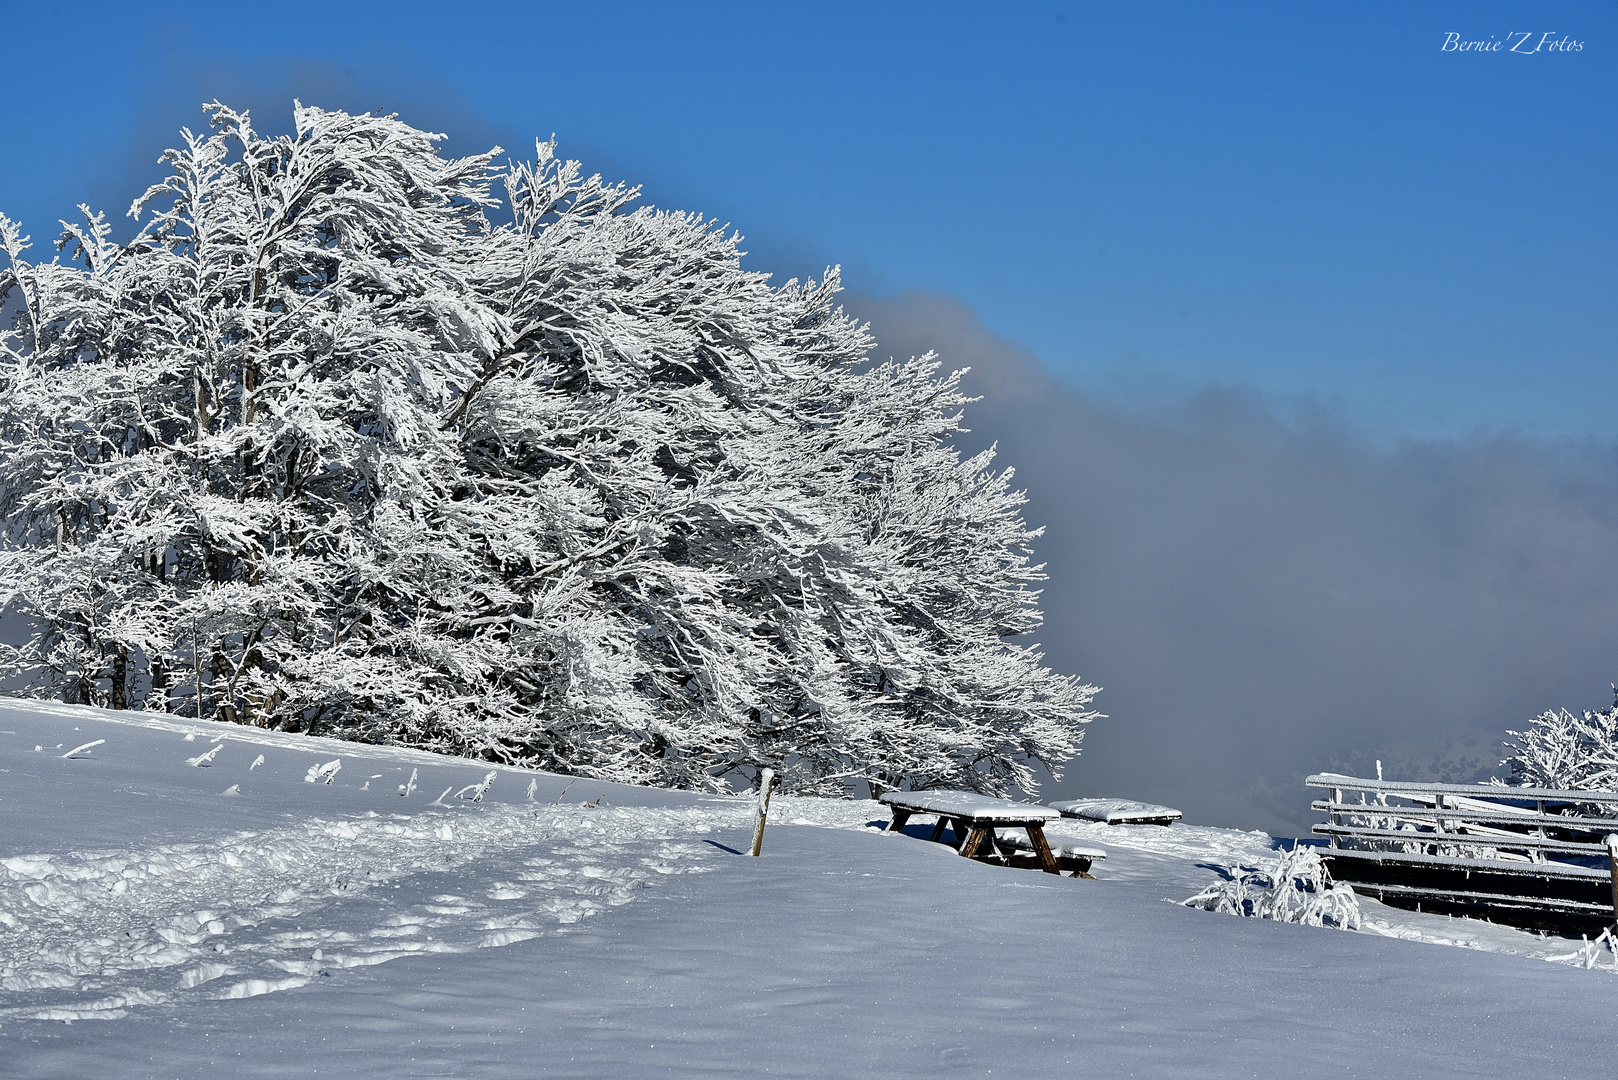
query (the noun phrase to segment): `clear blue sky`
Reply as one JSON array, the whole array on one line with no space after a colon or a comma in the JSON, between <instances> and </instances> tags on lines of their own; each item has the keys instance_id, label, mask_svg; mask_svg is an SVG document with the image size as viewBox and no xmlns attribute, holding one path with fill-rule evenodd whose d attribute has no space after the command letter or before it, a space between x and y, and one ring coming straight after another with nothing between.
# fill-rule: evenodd
<instances>
[{"instance_id":1,"label":"clear blue sky","mask_svg":"<svg viewBox=\"0 0 1618 1080\"><path fill-rule=\"evenodd\" d=\"M748 235L756 266L797 273L840 262L852 287L877 294L911 288L947 292L1085 389L1150 397L1212 381L1319 399L1380 434L1456 434L1478 427L1608 437L1618 393L1618 11L1613 4L715 4L103 4L0 1L11 55L0 133L0 208L45 241L80 199L119 213L154 174L154 158L213 96L252 107L265 128L285 128L293 95L330 107L387 109L452 134L458 151L497 141L520 153L535 135L558 134L562 151L611 176L644 184L654 201L727 219ZM1568 37L1582 51L1444 53L1449 32L1468 40Z\"/></svg>"}]
</instances>

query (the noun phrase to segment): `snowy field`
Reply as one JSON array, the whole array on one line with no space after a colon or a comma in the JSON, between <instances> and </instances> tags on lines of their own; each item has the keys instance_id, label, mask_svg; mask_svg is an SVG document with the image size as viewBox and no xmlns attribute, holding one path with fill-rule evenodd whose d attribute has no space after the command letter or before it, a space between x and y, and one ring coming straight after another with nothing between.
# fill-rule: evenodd
<instances>
[{"instance_id":1,"label":"snowy field","mask_svg":"<svg viewBox=\"0 0 1618 1080\"><path fill-rule=\"evenodd\" d=\"M1218 866L1269 858L1271 837L1192 825L1111 827L1064 821L1050 830L1102 844L1111 854L1088 881L969 863L942 846L879 832L886 815L870 802L777 798L761 859L744 858L752 802L538 775L413 752L66 706L0 701L0 1076L36 1078L343 1077L1235 1077L1240 1076L1611 1077L1618 1066L1618 979L1612 954L1470 921L1414 915L1365 901L1366 932L1314 929L1190 910L1174 904L1219 878Z\"/></svg>"}]
</instances>

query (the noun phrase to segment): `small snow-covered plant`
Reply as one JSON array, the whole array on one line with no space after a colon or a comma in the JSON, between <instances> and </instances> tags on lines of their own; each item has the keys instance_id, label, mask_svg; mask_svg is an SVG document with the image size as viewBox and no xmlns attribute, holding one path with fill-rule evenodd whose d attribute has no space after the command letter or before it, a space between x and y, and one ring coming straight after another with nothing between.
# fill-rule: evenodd
<instances>
[{"instance_id":1,"label":"small snow-covered plant","mask_svg":"<svg viewBox=\"0 0 1618 1080\"><path fill-rule=\"evenodd\" d=\"M321 782L329 785L333 783L336 776L342 766L340 758L328 762L311 766L304 777L304 782L309 783Z\"/></svg>"},{"instance_id":2,"label":"small snow-covered plant","mask_svg":"<svg viewBox=\"0 0 1618 1080\"><path fill-rule=\"evenodd\" d=\"M1594 968L1604 945L1613 958L1613 968L1618 971L1618 941L1614 937L1612 927L1604 930L1593 942L1586 938L1578 960L1586 971Z\"/></svg>"},{"instance_id":3,"label":"small snow-covered plant","mask_svg":"<svg viewBox=\"0 0 1618 1080\"><path fill-rule=\"evenodd\" d=\"M484 777L480 783L468 785L456 793L456 798L476 802L482 802L497 777L497 771L491 770Z\"/></svg>"},{"instance_id":4,"label":"small snow-covered plant","mask_svg":"<svg viewBox=\"0 0 1618 1080\"><path fill-rule=\"evenodd\" d=\"M1618 973L1618 936L1614 935L1613 928L1606 928L1593 941L1586 935L1581 935L1582 940L1581 947L1573 952L1544 956L1547 961L1578 966L1586 970L1594 969L1602 954L1604 946L1607 953L1612 956L1612 964L1609 970Z\"/></svg>"},{"instance_id":5,"label":"small snow-covered plant","mask_svg":"<svg viewBox=\"0 0 1618 1080\"><path fill-rule=\"evenodd\" d=\"M1564 709L1547 710L1531 720L1525 731L1507 731L1512 738L1503 743L1509 755L1500 764L1510 768L1513 784L1564 790L1618 790L1618 686L1614 686L1615 704L1609 708L1576 714Z\"/></svg>"},{"instance_id":6,"label":"small snow-covered plant","mask_svg":"<svg viewBox=\"0 0 1618 1080\"><path fill-rule=\"evenodd\" d=\"M1291 850L1279 852L1275 862L1256 868L1230 866L1225 868L1228 878L1181 902L1186 906L1216 912L1314 926L1332 926L1347 930L1357 930L1362 922L1358 898L1349 885L1333 882L1315 846L1294 845Z\"/></svg>"}]
</instances>

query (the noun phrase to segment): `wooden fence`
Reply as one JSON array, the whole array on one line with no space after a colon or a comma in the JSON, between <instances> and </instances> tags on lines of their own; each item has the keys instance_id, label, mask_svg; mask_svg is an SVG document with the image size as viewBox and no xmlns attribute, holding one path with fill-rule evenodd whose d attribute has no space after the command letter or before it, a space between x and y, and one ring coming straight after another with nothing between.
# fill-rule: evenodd
<instances>
[{"instance_id":1,"label":"wooden fence","mask_svg":"<svg viewBox=\"0 0 1618 1080\"><path fill-rule=\"evenodd\" d=\"M1311 805L1327 817L1311 831L1327 838L1329 847L1322 853L1334 878L1389 904L1431 912L1479 917L1530 929L1596 934L1618 919L1618 849L1608 843L1618 844L1618 793L1397 782L1327 773L1308 776L1306 786L1325 789L1329 796Z\"/></svg>"}]
</instances>

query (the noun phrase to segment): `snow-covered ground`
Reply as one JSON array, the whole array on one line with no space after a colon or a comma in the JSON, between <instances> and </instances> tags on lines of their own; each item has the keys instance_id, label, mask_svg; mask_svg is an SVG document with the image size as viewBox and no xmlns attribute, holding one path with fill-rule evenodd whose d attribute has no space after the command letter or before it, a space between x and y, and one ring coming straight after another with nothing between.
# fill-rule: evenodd
<instances>
[{"instance_id":1,"label":"snow-covered ground","mask_svg":"<svg viewBox=\"0 0 1618 1080\"><path fill-rule=\"evenodd\" d=\"M1110 827L1065 820L1050 830L1103 845L1111 854L1088 881L968 863L944 847L879 832L886 815L868 802L777 798L761 859L744 858L752 802L546 776L413 752L72 707L0 701L0 1075L33 1078L279 1076L427 1077L994 1076L1612 1076L1618 1052L1616 958L1567 941L1364 903L1368 933L1307 928L1195 911L1173 904L1218 879L1220 866L1269 858L1271 837L1191 825Z\"/></svg>"}]
</instances>

